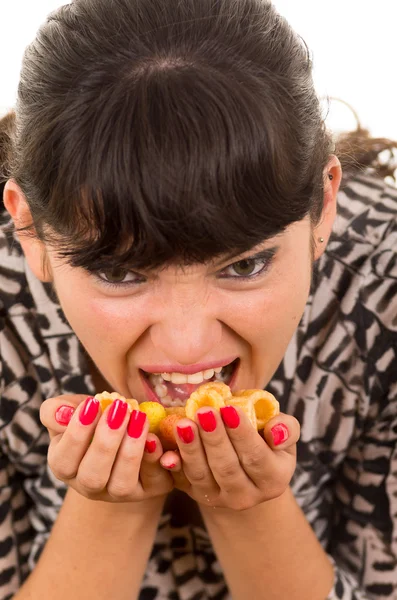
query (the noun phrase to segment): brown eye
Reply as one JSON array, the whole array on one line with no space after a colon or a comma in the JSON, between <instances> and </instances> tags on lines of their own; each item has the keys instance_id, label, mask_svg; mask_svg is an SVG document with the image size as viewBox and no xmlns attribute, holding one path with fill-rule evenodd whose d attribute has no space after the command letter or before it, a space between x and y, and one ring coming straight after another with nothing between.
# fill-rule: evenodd
<instances>
[{"instance_id":1,"label":"brown eye","mask_svg":"<svg viewBox=\"0 0 397 600\"><path fill-rule=\"evenodd\" d=\"M115 268L101 272L101 277L102 275L104 279L110 283L120 283L124 281L129 272L125 269L118 268Z\"/></svg>"},{"instance_id":2,"label":"brown eye","mask_svg":"<svg viewBox=\"0 0 397 600\"><path fill-rule=\"evenodd\" d=\"M256 277L266 272L272 261L272 255L264 258L260 257L250 258L244 259L230 265L219 274L221 278L225 279L244 280L252 280Z\"/></svg>"},{"instance_id":3,"label":"brown eye","mask_svg":"<svg viewBox=\"0 0 397 600\"><path fill-rule=\"evenodd\" d=\"M100 283L109 287L120 288L134 285L144 283L146 280L146 278L134 272L124 268L115 267L113 268L94 272L93 274Z\"/></svg>"},{"instance_id":4,"label":"brown eye","mask_svg":"<svg viewBox=\"0 0 397 600\"><path fill-rule=\"evenodd\" d=\"M243 277L251 276L254 272L256 267L257 267L256 261L253 259L245 259L234 264L232 267L236 274Z\"/></svg>"}]
</instances>

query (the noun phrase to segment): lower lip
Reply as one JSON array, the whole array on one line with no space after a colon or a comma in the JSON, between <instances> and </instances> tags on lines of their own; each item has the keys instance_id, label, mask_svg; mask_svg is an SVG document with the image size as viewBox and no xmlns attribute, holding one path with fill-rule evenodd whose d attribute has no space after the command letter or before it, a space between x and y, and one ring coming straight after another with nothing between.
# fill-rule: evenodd
<instances>
[{"instance_id":1,"label":"lower lip","mask_svg":"<svg viewBox=\"0 0 397 600\"><path fill-rule=\"evenodd\" d=\"M146 394L150 402L156 402L161 404L161 402L156 395L148 383L144 374L140 371L140 375L143 386ZM234 384L236 380L240 366L240 360L235 369L232 377L230 381L227 385L233 390ZM203 384L205 383L203 380Z\"/></svg>"}]
</instances>

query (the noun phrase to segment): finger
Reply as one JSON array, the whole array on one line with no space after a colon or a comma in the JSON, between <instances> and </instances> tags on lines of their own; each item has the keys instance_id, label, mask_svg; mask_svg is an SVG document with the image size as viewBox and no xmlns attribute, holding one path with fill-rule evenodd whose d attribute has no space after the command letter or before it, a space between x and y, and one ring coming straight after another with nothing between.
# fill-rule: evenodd
<instances>
[{"instance_id":1,"label":"finger","mask_svg":"<svg viewBox=\"0 0 397 600\"><path fill-rule=\"evenodd\" d=\"M51 437L64 432L66 427L70 421L73 414L79 405L86 400L87 395L77 394L79 395L64 395L53 398L46 399L40 406L40 419L43 425L49 430Z\"/></svg>"},{"instance_id":2,"label":"finger","mask_svg":"<svg viewBox=\"0 0 397 600\"><path fill-rule=\"evenodd\" d=\"M230 440L238 456L241 465L247 476L256 487L260 489L263 487L266 473L271 471L274 467L274 457L273 453L265 441L253 427L245 412L238 407L228 406L221 409L221 415L227 431Z\"/></svg>"},{"instance_id":3,"label":"finger","mask_svg":"<svg viewBox=\"0 0 397 600\"><path fill-rule=\"evenodd\" d=\"M161 465L170 472L173 482L174 486L183 491L187 493L191 490L191 484L186 475L183 468L182 461L180 456L179 451L167 451L161 458Z\"/></svg>"},{"instance_id":4,"label":"finger","mask_svg":"<svg viewBox=\"0 0 397 600\"><path fill-rule=\"evenodd\" d=\"M160 463L160 459L163 455L163 450L162 445L158 437L152 433L148 433L144 447L144 449L140 471L140 479L143 490L146 491L157 488L162 490L163 494L172 490L173 484L170 474L164 470Z\"/></svg>"},{"instance_id":5,"label":"finger","mask_svg":"<svg viewBox=\"0 0 397 600\"><path fill-rule=\"evenodd\" d=\"M203 407L198 410L196 417L200 425L199 431L204 447L208 462L214 478L221 490L227 493L234 493L253 486L252 482L247 475L240 462L239 457L225 428L220 412L211 409L207 407ZM242 438L242 446L246 445L248 439L252 437L253 429L247 418L237 435L237 439Z\"/></svg>"},{"instance_id":6,"label":"finger","mask_svg":"<svg viewBox=\"0 0 397 600\"><path fill-rule=\"evenodd\" d=\"M298 442L300 435L300 425L297 419L293 416L281 413L269 421L264 428L264 438L267 443L272 449L277 451L282 450L286 451L296 456L296 443Z\"/></svg>"},{"instance_id":7,"label":"finger","mask_svg":"<svg viewBox=\"0 0 397 600\"><path fill-rule=\"evenodd\" d=\"M219 487L211 471L203 445L201 441L198 429L197 424L186 418L178 421L174 426L175 436L182 461L182 465L184 473L190 484L200 490L206 490L210 489L219 493Z\"/></svg>"},{"instance_id":8,"label":"finger","mask_svg":"<svg viewBox=\"0 0 397 600\"><path fill-rule=\"evenodd\" d=\"M139 468L144 442L141 442L140 454L134 461L134 455L137 451L136 445L124 447L123 455L120 459L120 467L114 464L124 437L125 432L129 423L130 413L127 403L122 400L118 399L107 407L97 424L92 441L81 460L75 480L85 493L94 494L108 488L108 493L111 494L112 484L108 486L113 468L116 470L116 478L111 482L114 486L114 497L119 496L118 482L124 475L126 459L132 462L129 468L129 474L133 481L131 485L135 486L138 478ZM146 415L137 411L140 415L141 425L146 419ZM119 477L117 473L118 468L120 472Z\"/></svg>"},{"instance_id":9,"label":"finger","mask_svg":"<svg viewBox=\"0 0 397 600\"><path fill-rule=\"evenodd\" d=\"M49 465L55 476L63 481L73 479L76 475L81 461L90 444L92 438L97 424L101 416L100 403L94 398L88 397L77 409L73 415L69 424L62 434L54 437L50 444L48 452L48 459Z\"/></svg>"},{"instance_id":10,"label":"finger","mask_svg":"<svg viewBox=\"0 0 397 600\"><path fill-rule=\"evenodd\" d=\"M182 464L180 455L178 451L170 450L172 451L167 451L161 456L160 461L161 466L166 469L172 469L174 473L180 471L182 468Z\"/></svg>"}]
</instances>

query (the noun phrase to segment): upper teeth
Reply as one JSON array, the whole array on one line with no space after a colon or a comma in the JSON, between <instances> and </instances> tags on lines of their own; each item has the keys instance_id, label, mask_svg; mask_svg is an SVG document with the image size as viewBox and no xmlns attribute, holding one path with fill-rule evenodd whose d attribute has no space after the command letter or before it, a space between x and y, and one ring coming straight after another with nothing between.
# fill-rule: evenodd
<instances>
[{"instance_id":1,"label":"upper teeth","mask_svg":"<svg viewBox=\"0 0 397 600\"><path fill-rule=\"evenodd\" d=\"M170 373L161 373L161 377L166 381L169 381L175 384L180 384L189 383L196 384L200 383L205 380L211 379L214 375L214 373L219 373L222 371L222 367L214 369L209 369L195 373L191 374L184 374L176 372Z\"/></svg>"}]
</instances>

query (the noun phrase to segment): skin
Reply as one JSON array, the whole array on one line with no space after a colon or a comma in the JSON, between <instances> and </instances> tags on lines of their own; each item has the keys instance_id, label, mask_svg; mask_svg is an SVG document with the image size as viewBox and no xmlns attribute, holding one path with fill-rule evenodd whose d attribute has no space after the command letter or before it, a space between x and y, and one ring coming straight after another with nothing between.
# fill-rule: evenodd
<instances>
[{"instance_id":1,"label":"skin","mask_svg":"<svg viewBox=\"0 0 397 600\"><path fill-rule=\"evenodd\" d=\"M53 282L62 308L71 326L91 357L96 369L95 379L101 391L105 389L118 391L126 397L134 397L140 402L147 400L138 372L139 366L147 364L171 364L187 365L239 356L241 365L233 389L265 388L281 361L304 310L310 288L313 259L317 260L322 255L331 232L336 213L337 194L341 179L341 167L337 157L331 156L324 174L324 210L319 224L313 232L307 218L290 226L285 233L233 261L245 259L263 248L279 247L273 262L264 274L249 282L220 278L219 273L237 274L230 269L230 262L216 265L195 265L183 271L175 267L168 267L149 277L146 283L118 290L107 288L81 269L72 268L58 258L54 250L41 242L21 235L20 241L30 267L40 280ZM164 466L174 462L174 483L200 502L209 490L218 506L246 508L282 494L288 485L295 467L296 443L299 436L299 422L287 415L281 415L271 422L265 433L266 444L258 434L253 435L240 413L241 425L235 430L226 429L218 415L215 435L207 433L186 418L181 425L192 426L195 439L191 446L178 441L179 452L164 453L160 462ZM8 180L4 194L5 205L18 227L30 221L30 213L23 194L14 181ZM282 421L289 430L289 440L276 449L272 442L271 427ZM289 457L283 470L275 460L269 473L269 452L284 450ZM237 501L227 482L238 475L243 492ZM43 423L55 434L63 431L49 414L46 407ZM252 474L241 466L239 458L257 472L259 463L267 465L266 469L256 473L254 479L259 484L252 487ZM310 249L311 232L316 239L323 237L325 242L316 245L313 258ZM270 496L264 481L274 480ZM191 484L199 470L202 481ZM225 464L232 465L224 482ZM48 268L43 270L43 256Z\"/></svg>"}]
</instances>

